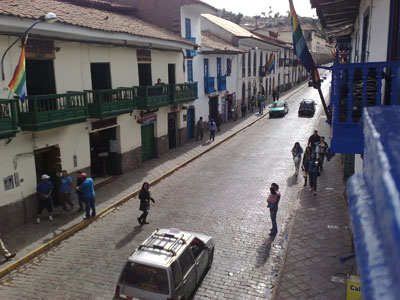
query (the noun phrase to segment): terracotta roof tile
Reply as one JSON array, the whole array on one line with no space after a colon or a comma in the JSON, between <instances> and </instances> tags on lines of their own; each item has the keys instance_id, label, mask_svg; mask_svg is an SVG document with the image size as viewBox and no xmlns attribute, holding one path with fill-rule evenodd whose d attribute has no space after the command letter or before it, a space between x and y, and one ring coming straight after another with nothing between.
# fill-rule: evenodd
<instances>
[{"instance_id":1,"label":"terracotta roof tile","mask_svg":"<svg viewBox=\"0 0 400 300\"><path fill-rule=\"evenodd\" d=\"M190 45L196 45L189 41L164 29L138 19L133 17L107 11L75 5L68 3L55 0L31 0L28 5L27 0L2 0L0 3L0 15L14 16L24 18L37 19L48 12L56 13L59 23L74 25L87 28L109 32L127 33L136 36L146 37L183 43Z\"/></svg>"},{"instance_id":2,"label":"terracotta roof tile","mask_svg":"<svg viewBox=\"0 0 400 300\"><path fill-rule=\"evenodd\" d=\"M208 31L202 31L201 46L203 47L210 48L216 51L216 52L235 53L242 53L247 52L223 40L216 36L212 33Z\"/></svg>"}]
</instances>

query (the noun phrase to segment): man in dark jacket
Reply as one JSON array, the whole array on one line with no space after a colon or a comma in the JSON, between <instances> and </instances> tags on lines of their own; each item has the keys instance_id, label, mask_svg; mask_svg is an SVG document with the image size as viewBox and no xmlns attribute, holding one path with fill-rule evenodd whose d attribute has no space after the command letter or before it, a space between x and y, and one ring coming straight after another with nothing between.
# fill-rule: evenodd
<instances>
[{"instance_id":1,"label":"man in dark jacket","mask_svg":"<svg viewBox=\"0 0 400 300\"><path fill-rule=\"evenodd\" d=\"M196 142L199 138L199 136L202 141L203 137L203 120L201 116L197 122L196 127L197 133L196 138Z\"/></svg>"},{"instance_id":2,"label":"man in dark jacket","mask_svg":"<svg viewBox=\"0 0 400 300\"><path fill-rule=\"evenodd\" d=\"M310 136L308 141L308 145L312 147L313 151L315 151L316 145L320 140L320 135L319 137L318 132L316 129L313 134Z\"/></svg>"}]
</instances>

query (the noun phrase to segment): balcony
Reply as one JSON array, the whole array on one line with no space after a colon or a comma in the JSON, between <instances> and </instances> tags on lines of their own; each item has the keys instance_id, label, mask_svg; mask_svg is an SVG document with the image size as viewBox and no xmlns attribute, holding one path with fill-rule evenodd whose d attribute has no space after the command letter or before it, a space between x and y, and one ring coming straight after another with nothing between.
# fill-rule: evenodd
<instances>
[{"instance_id":1,"label":"balcony","mask_svg":"<svg viewBox=\"0 0 400 300\"><path fill-rule=\"evenodd\" d=\"M32 96L28 96L25 102L18 105L18 114L19 124L22 130L26 130L39 131L77 123L85 122L88 116L88 111L87 94L83 92L71 92L73 93L44 95Z\"/></svg>"},{"instance_id":2,"label":"balcony","mask_svg":"<svg viewBox=\"0 0 400 300\"><path fill-rule=\"evenodd\" d=\"M17 119L16 100L12 99L0 99L0 139L14 137L18 131L17 123Z\"/></svg>"},{"instance_id":3,"label":"balcony","mask_svg":"<svg viewBox=\"0 0 400 300\"><path fill-rule=\"evenodd\" d=\"M197 54L196 50L188 50L187 48L186 53L186 57L188 58L192 58L196 56ZM187 37L186 39L194 43L196 43L196 38L191 37Z\"/></svg>"},{"instance_id":4,"label":"balcony","mask_svg":"<svg viewBox=\"0 0 400 300\"><path fill-rule=\"evenodd\" d=\"M204 86L205 94L211 94L215 92L215 78L213 77L205 77L204 80Z\"/></svg>"},{"instance_id":5,"label":"balcony","mask_svg":"<svg viewBox=\"0 0 400 300\"><path fill-rule=\"evenodd\" d=\"M176 84L171 87L172 91L171 96L171 104L178 104L185 103L190 101L194 101L196 98L197 82L192 82L194 83L190 83Z\"/></svg>"},{"instance_id":6,"label":"balcony","mask_svg":"<svg viewBox=\"0 0 400 300\"><path fill-rule=\"evenodd\" d=\"M169 86L165 84L159 84L161 85L149 86L140 86L134 87L134 97L136 101L136 109L143 110L156 109L161 107L168 106L170 103Z\"/></svg>"},{"instance_id":7,"label":"balcony","mask_svg":"<svg viewBox=\"0 0 400 300\"><path fill-rule=\"evenodd\" d=\"M101 119L119 115L132 112L135 108L134 93L134 88L117 88L119 89L98 90L86 91L88 94L88 110L90 118L96 118Z\"/></svg>"},{"instance_id":8,"label":"balcony","mask_svg":"<svg viewBox=\"0 0 400 300\"><path fill-rule=\"evenodd\" d=\"M400 144L399 134L400 122L400 106L388 106L378 107L364 108L363 115L363 128L365 144L364 149L364 167L362 173L349 178L347 185L348 202L358 267L363 291L363 299L367 300L378 299L398 299L396 295L400 295L400 286L398 282L400 275L400 220L399 213L400 175L400 158L399 154Z\"/></svg>"},{"instance_id":9,"label":"balcony","mask_svg":"<svg viewBox=\"0 0 400 300\"><path fill-rule=\"evenodd\" d=\"M331 107L333 115L332 124L332 138L331 147L332 151L338 153L363 154L363 134L361 126L362 112L364 107L375 106L380 106L384 104L398 104L395 99L398 91L398 86L396 76L400 70L400 62L374 62L370 63L342 64L337 64L332 67Z\"/></svg>"},{"instance_id":10,"label":"balcony","mask_svg":"<svg viewBox=\"0 0 400 300\"><path fill-rule=\"evenodd\" d=\"M221 75L217 77L217 83L218 91L225 91L226 89L226 76L221 76Z\"/></svg>"},{"instance_id":11,"label":"balcony","mask_svg":"<svg viewBox=\"0 0 400 300\"><path fill-rule=\"evenodd\" d=\"M259 77L265 77L266 75L266 67L264 66L259 66Z\"/></svg>"}]
</instances>

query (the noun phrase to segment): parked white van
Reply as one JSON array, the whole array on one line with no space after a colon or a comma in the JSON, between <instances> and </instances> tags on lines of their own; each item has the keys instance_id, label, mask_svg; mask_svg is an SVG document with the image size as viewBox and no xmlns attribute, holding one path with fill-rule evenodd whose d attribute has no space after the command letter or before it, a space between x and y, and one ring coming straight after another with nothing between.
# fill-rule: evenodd
<instances>
[{"instance_id":1,"label":"parked white van","mask_svg":"<svg viewBox=\"0 0 400 300\"><path fill-rule=\"evenodd\" d=\"M127 299L165 300L182 299L189 299L202 277L211 266L213 259L215 242L212 237L200 234L183 231L176 229L157 229L131 254L119 278L115 293L114 300Z\"/></svg>"}]
</instances>

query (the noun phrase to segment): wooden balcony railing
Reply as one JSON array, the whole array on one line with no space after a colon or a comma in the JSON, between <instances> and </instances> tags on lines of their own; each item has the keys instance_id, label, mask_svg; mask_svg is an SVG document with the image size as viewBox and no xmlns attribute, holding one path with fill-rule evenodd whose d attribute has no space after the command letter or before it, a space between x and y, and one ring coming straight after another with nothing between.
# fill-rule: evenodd
<instances>
[{"instance_id":1,"label":"wooden balcony railing","mask_svg":"<svg viewBox=\"0 0 400 300\"><path fill-rule=\"evenodd\" d=\"M16 100L14 99L0 99L0 139L14 137L18 131L17 120Z\"/></svg>"}]
</instances>

